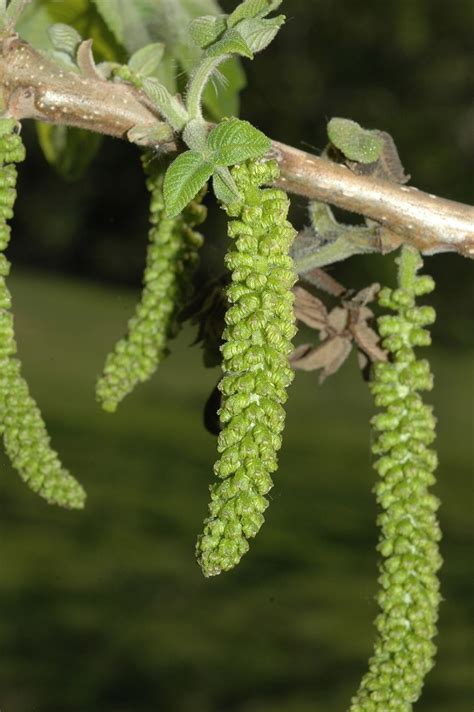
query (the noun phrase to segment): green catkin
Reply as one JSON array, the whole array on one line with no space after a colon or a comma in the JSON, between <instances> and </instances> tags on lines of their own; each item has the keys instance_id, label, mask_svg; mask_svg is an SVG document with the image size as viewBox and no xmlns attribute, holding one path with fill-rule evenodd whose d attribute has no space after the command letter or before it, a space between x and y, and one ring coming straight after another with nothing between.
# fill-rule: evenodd
<instances>
[{"instance_id":1,"label":"green catkin","mask_svg":"<svg viewBox=\"0 0 474 712\"><path fill-rule=\"evenodd\" d=\"M270 474L277 469L277 452L281 446L281 438L285 417L283 406L287 397L286 390L294 376L287 362L292 348L291 340L296 332L291 288L296 280L293 262L288 253L296 232L287 219L289 201L284 191L260 186L272 183L279 175L278 163L252 161L232 168L232 174L242 197L241 201L225 206L230 219L228 234L234 243L225 258L233 280L226 293L230 307L226 314L222 349L224 375L219 385L224 400L219 413L223 428L218 439L220 458L213 469L220 481L211 486L210 514L204 525L204 531L197 544L197 558L205 576L217 575L234 567L249 548L248 539L256 535L264 520L263 513L268 505L266 496L273 484Z\"/></svg>"},{"instance_id":2,"label":"green catkin","mask_svg":"<svg viewBox=\"0 0 474 712\"><path fill-rule=\"evenodd\" d=\"M141 299L128 325L128 334L117 343L114 350L107 358L103 374L97 383L96 394L105 411L114 412L122 399L131 392L138 383L146 381L152 376L166 352L168 340L176 335L179 329L178 315L189 295L192 282L192 275L198 259L198 251L202 243L202 236L192 228L206 220L206 208L200 203L203 193L190 203L177 218L168 218L164 212L163 185L164 171L154 168L146 155L142 161L148 175L147 187L151 195L149 243Z\"/></svg>"},{"instance_id":3,"label":"green catkin","mask_svg":"<svg viewBox=\"0 0 474 712\"><path fill-rule=\"evenodd\" d=\"M14 336L13 319L11 312L11 298L5 280L9 273L10 265L4 254L10 238L10 228L6 221L13 217L13 208L16 197L16 184L17 172L14 163L24 161L25 151L20 137L16 132L16 121L0 118L0 432L3 436L6 453L23 480L36 492L50 503L72 508L82 508L85 500L84 490L62 466L57 454L50 446L50 440L40 412L21 374L21 364L15 356L17 349Z\"/></svg>"},{"instance_id":4,"label":"green catkin","mask_svg":"<svg viewBox=\"0 0 474 712\"><path fill-rule=\"evenodd\" d=\"M439 582L436 574L442 562L438 547L441 536L436 514L440 502L428 491L435 482L436 452L428 447L435 438L435 420L431 407L423 403L418 391L432 389L433 381L428 361L415 358L414 347L430 345L430 333L423 327L434 322L435 311L429 306L416 307L416 297L431 292L435 286L432 277L416 275L423 262L417 252L408 246L403 248L398 261L399 267L398 289L383 289L380 294L380 304L395 311L395 316L382 316L379 320L379 331L392 358L390 362L375 364L371 388L376 405L384 409L372 421L378 435L372 449L379 458L374 464L381 479L375 487L378 502L383 511L378 518L381 534L378 550L382 557L379 581L382 590L377 597L381 612L376 620L378 635L373 656L369 662L369 669L350 708L350 712L409 712L420 696L425 676L432 667L435 653L434 639L440 601Z\"/></svg>"}]
</instances>

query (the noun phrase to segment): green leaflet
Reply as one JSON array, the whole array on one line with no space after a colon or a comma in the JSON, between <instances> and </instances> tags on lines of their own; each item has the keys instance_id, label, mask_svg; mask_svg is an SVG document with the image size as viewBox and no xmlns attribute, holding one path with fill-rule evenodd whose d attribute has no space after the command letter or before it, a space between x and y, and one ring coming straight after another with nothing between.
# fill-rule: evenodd
<instances>
[{"instance_id":1,"label":"green leaflet","mask_svg":"<svg viewBox=\"0 0 474 712\"><path fill-rule=\"evenodd\" d=\"M27 7L21 18L17 28L20 35L38 49L51 49L52 45L48 30L55 23L63 23L76 29L80 36L93 40L94 55L97 61L121 61L125 59L124 52L91 0L70 0L58 2L57 0L31 0L31 4Z\"/></svg>"},{"instance_id":2,"label":"green leaflet","mask_svg":"<svg viewBox=\"0 0 474 712\"><path fill-rule=\"evenodd\" d=\"M93 0L100 14L101 14L109 28L113 33L120 44L125 47L130 54L151 43L152 39L147 26L145 15L146 3L136 0Z\"/></svg>"},{"instance_id":3,"label":"green leaflet","mask_svg":"<svg viewBox=\"0 0 474 712\"><path fill-rule=\"evenodd\" d=\"M331 142L347 159L361 163L367 164L375 162L379 158L384 146L384 142L381 136L375 132L363 129L359 124L349 119L337 118L332 118L327 125L327 130L328 136Z\"/></svg>"},{"instance_id":4,"label":"green leaflet","mask_svg":"<svg viewBox=\"0 0 474 712\"><path fill-rule=\"evenodd\" d=\"M245 0L239 4L229 17L228 22L229 27L233 27L238 23L244 20L251 19L256 19L265 17L278 7L281 4L282 0Z\"/></svg>"},{"instance_id":5,"label":"green leaflet","mask_svg":"<svg viewBox=\"0 0 474 712\"><path fill-rule=\"evenodd\" d=\"M211 502L203 533L197 544L197 557L205 576L212 576L233 568L249 548L248 539L256 535L264 520L263 513L268 505L266 495L272 486L271 473L277 469L277 453L281 445L281 433L284 428L286 391L294 376L288 364L288 356L292 349L291 340L295 333L292 287L296 278L289 250L296 232L287 219L289 204L287 196L281 190L259 187L275 181L279 172L277 163L252 161L233 168L231 172L242 199L225 207L230 218L229 231L233 244L226 258L226 263L231 272L232 282L226 292L230 307L227 312L222 350L224 375L219 386L223 396L223 404L219 414L223 429L218 438L219 459L215 466L215 473L220 481L211 486Z\"/></svg>"},{"instance_id":6,"label":"green leaflet","mask_svg":"<svg viewBox=\"0 0 474 712\"><path fill-rule=\"evenodd\" d=\"M261 157L271 148L271 140L248 122L234 118L222 120L209 134L207 144L210 149L215 152L213 159L217 165L230 166L247 160Z\"/></svg>"},{"instance_id":7,"label":"green leaflet","mask_svg":"<svg viewBox=\"0 0 474 712\"><path fill-rule=\"evenodd\" d=\"M395 310L395 316L382 316L379 320L379 332L384 338L382 343L392 356L391 362L375 364L371 389L377 406L384 409L372 419L377 436L371 451L378 457L374 466L381 478L374 489L382 512L378 518L381 534L378 550L382 556L379 581L381 588L378 598L380 613L376 620L378 635L373 656L369 662L369 669L350 708L350 712L411 712L413 704L420 696L425 676L433 665L435 647L432 641L435 635L440 597L437 571L442 564L438 544L441 534L436 516L439 502L428 490L435 482L434 471L437 465L436 452L429 448L435 437L435 419L430 406L424 404L418 391L432 389L433 381L428 361L415 358L414 347L429 345L430 333L423 327L434 322L435 314L431 307L416 307L416 296L431 292L435 284L429 276L418 277L416 272L423 265L419 253L405 245L399 258L398 289L382 289L379 297L380 305Z\"/></svg>"},{"instance_id":8,"label":"green leaflet","mask_svg":"<svg viewBox=\"0 0 474 712\"><path fill-rule=\"evenodd\" d=\"M97 383L96 394L104 409L111 412L115 411L119 403L138 383L149 380L165 354L168 340L177 334L178 328L177 316L189 295L193 271L197 262L197 252L202 243L202 236L192 228L205 220L206 210L200 203L202 195L185 207L181 215L170 218L164 214L163 171L155 169L145 156L144 165L148 175L147 186L151 194L149 243L142 295L134 315L128 323L128 335L119 341L114 350L107 358L103 374Z\"/></svg>"},{"instance_id":9,"label":"green leaflet","mask_svg":"<svg viewBox=\"0 0 474 712\"><path fill-rule=\"evenodd\" d=\"M136 51L129 59L128 66L132 72L145 77L153 74L158 67L164 55L165 47L163 43L150 43Z\"/></svg>"},{"instance_id":10,"label":"green leaflet","mask_svg":"<svg viewBox=\"0 0 474 712\"><path fill-rule=\"evenodd\" d=\"M170 218L176 217L183 209L197 194L207 182L214 170L213 164L205 161L200 152L190 150L179 155L173 162L166 172L163 189L166 207L166 214Z\"/></svg>"},{"instance_id":11,"label":"green leaflet","mask_svg":"<svg viewBox=\"0 0 474 712\"><path fill-rule=\"evenodd\" d=\"M150 42L162 42L165 46L165 55L155 75L166 87L170 92L175 93L178 88L178 78L182 71L189 77L199 61L203 51L193 41L188 29L191 21L201 16L217 16L221 14L221 9L215 0L94 0L98 7L103 18L121 45L131 54ZM232 59L221 66L220 70L226 81L217 89L212 86L208 87L204 93L204 103L213 120L218 120L228 114L239 114L239 93L246 83L244 74L238 59Z\"/></svg>"},{"instance_id":12,"label":"green leaflet","mask_svg":"<svg viewBox=\"0 0 474 712\"><path fill-rule=\"evenodd\" d=\"M6 221L12 218L16 193L15 189L17 174L14 163L24 160L24 150L20 136L15 133L15 122L10 120L0 120L0 347L0 432L3 437L6 452L13 466L30 488L51 503L71 508L82 508L85 500L85 494L82 488L70 474L63 468L56 452L51 449L49 437L39 409L31 396L27 385L21 374L21 364L15 356L17 349L14 337L13 318L10 312L11 299L5 280L11 267L3 253L10 239L10 229Z\"/></svg>"},{"instance_id":13,"label":"green leaflet","mask_svg":"<svg viewBox=\"0 0 474 712\"><path fill-rule=\"evenodd\" d=\"M33 0L23 14L17 27L20 36L39 49L51 50L58 42L64 50L74 51L74 42L84 36L93 40L94 57L98 61L123 61L125 55L90 0L69 0L59 3L55 0ZM75 180L82 175L95 156L101 144L102 139L100 135L76 129L38 123L36 125L40 144L47 161L64 177L69 180Z\"/></svg>"}]
</instances>

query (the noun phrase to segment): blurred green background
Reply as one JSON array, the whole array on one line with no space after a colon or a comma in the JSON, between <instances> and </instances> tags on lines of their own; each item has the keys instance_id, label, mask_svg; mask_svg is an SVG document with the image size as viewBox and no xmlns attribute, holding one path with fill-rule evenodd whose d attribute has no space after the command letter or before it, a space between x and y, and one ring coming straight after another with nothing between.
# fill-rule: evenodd
<instances>
[{"instance_id":1,"label":"blurred green background","mask_svg":"<svg viewBox=\"0 0 474 712\"><path fill-rule=\"evenodd\" d=\"M2 574L0 578L0 709L4 712L317 712L344 711L366 667L372 644L376 579L374 477L370 464L368 419L373 411L366 385L360 380L354 358L321 388L313 375L299 374L291 390L286 437L265 526L236 572L205 581L194 561L194 542L205 514L216 444L200 423L203 404L219 373L202 369L200 350L188 348L195 334L186 329L151 384L139 388L113 417L100 412L92 390L106 353L121 334L138 293L146 241L147 199L134 149L109 139L82 181L66 185L44 164L31 129L26 131L30 157L22 168L14 238L8 253L14 264L11 285L23 368L65 462L87 488L90 497L84 514L51 509L27 490L2 457L0 482ZM471 202L474 137L472 38L474 7L470 0L449 4L436 0L334 0L316 1L286 0L287 25L271 48L246 67L249 79L241 113L274 138L319 152L325 145L325 121L333 115L350 117L367 127L391 131L415 186L454 199ZM473 330L472 263L450 254L425 261L440 287L432 300L439 312L432 357L437 386L430 398L439 417L439 486L444 558L438 664L430 675L416 712L465 712L473 707L472 570L468 563L472 547ZM332 272L353 287L393 277L392 257L355 259ZM218 269L225 228L220 212L211 205L204 271ZM303 201L295 199L294 218L299 225L305 221Z\"/></svg>"}]
</instances>

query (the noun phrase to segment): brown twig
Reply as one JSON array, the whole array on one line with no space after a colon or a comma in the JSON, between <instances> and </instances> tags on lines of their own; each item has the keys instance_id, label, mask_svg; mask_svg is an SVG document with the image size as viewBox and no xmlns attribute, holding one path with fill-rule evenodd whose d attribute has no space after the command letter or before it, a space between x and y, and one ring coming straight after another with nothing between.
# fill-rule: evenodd
<instances>
[{"instance_id":1,"label":"brown twig","mask_svg":"<svg viewBox=\"0 0 474 712\"><path fill-rule=\"evenodd\" d=\"M272 150L280 164L282 174L279 184L289 192L324 202L361 214L378 222L384 229L384 250L394 249L404 242L411 242L425 254L452 251L474 259L474 208L422 192L413 187L402 186L371 177L356 175L345 167L275 141ZM127 140L129 129L140 127L142 135L153 128L161 118L144 93L127 83L106 81L94 76L85 77L58 66L27 43L13 35L0 39L0 99L4 115L20 120L32 119L78 127ZM159 146L163 150L175 150L175 145L168 143Z\"/></svg>"}]
</instances>

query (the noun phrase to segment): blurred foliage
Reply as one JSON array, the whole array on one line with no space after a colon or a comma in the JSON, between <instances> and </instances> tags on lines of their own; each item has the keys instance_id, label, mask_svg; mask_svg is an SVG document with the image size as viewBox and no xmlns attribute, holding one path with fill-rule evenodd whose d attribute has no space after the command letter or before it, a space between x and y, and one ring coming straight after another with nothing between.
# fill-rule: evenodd
<instances>
[{"instance_id":1,"label":"blurred foliage","mask_svg":"<svg viewBox=\"0 0 474 712\"><path fill-rule=\"evenodd\" d=\"M186 331L152 383L137 389L114 417L102 412L94 401L94 381L108 349L120 333L133 308L133 296L120 290L15 270L11 280L19 344L27 377L49 423L54 443L88 490L88 508L79 514L54 509L37 500L1 458L2 476L0 482L2 575L0 579L2 662L0 669L0 708L8 712L156 712L336 712L344 710L366 667L373 642L376 580L374 473L370 466L368 418L374 409L354 359L321 388L311 374L298 374L290 394L285 440L266 523L243 563L232 573L205 581L194 559L194 543L205 514L216 441L201 428L202 405L215 381L216 373L202 370L200 350L187 348L194 335ZM439 417L440 469L436 494L442 498L443 553L441 614L438 664L430 674L417 712L464 712L471 707L473 642L469 630L474 598L468 563L472 540L470 472L472 463L472 412L468 384L473 382L473 350L456 353L439 349L431 351L437 387L430 398Z\"/></svg>"}]
</instances>

